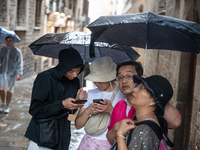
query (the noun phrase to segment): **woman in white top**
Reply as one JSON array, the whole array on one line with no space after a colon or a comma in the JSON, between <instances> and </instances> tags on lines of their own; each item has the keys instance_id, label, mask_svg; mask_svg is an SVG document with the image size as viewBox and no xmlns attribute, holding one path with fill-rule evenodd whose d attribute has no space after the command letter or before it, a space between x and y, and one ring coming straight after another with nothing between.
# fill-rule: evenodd
<instances>
[{"instance_id":1,"label":"woman in white top","mask_svg":"<svg viewBox=\"0 0 200 150\"><path fill-rule=\"evenodd\" d=\"M84 127L87 122L89 118L91 119L98 124L98 121L94 121L94 119L89 117L96 114L102 113L106 114L110 116L112 113L113 108L117 102L125 98L125 95L121 93L121 92L118 87L118 86L114 81L116 77L116 64L114 63L113 62L111 58L106 56L107 57L102 57L95 60L91 63L90 68L90 74L84 78L86 79L84 80L89 80L94 82L94 83L97 87L96 89L90 90L88 92L88 97L87 101L84 105L79 111L79 112L75 121L75 125L77 129ZM110 143L107 141L106 134L108 130L106 125L106 127L105 131L98 133L91 134L86 131L86 133L80 143L78 150L98 150L96 149L103 150L109 150L111 147ZM92 102L95 99L101 99L105 100L100 102L101 104ZM110 117L108 120L108 124L109 126Z\"/></svg>"}]
</instances>

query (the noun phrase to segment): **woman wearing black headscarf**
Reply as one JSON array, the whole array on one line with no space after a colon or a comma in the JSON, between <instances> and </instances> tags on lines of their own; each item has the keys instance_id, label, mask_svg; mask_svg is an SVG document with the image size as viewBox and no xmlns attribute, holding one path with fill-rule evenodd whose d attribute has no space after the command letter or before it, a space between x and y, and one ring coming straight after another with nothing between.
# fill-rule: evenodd
<instances>
[{"instance_id":1,"label":"woman wearing black headscarf","mask_svg":"<svg viewBox=\"0 0 200 150\"><path fill-rule=\"evenodd\" d=\"M39 74L36 78L34 82L32 93L31 103L30 107L29 112L32 116L32 118L25 134L25 135L30 141L29 147L28 149L32 150L32 149L36 150L49 149L37 145L36 124L34 120L48 118L57 117L65 113L71 114L75 113L76 109L83 106L83 104L75 104L71 101L75 101L75 99L87 99L87 93L81 89L77 90L80 88L79 80L76 76L83 71L83 62L79 54L74 48L64 49L64 50L60 51L59 56L59 64L55 67ZM70 128L70 122L68 119L68 114L58 119L59 131L58 144L52 149L57 150L68 150L71 135Z\"/></svg>"},{"instance_id":2,"label":"woman wearing black headscarf","mask_svg":"<svg viewBox=\"0 0 200 150\"><path fill-rule=\"evenodd\" d=\"M134 75L133 78L134 83L135 83L132 95L132 98L130 102L133 107L134 107L136 111L135 116L137 122L135 123L130 119L126 119L122 120L122 121L115 137L117 143L117 147L113 145L113 149L124 150L141 150L145 149L150 150L167 150L173 148L173 143L168 139L166 135L167 131L167 121L163 118L165 106L173 96L173 90L172 86L169 81L165 78L161 76L157 75L149 76L151 77L144 78ZM127 141L125 136L126 136L129 131L130 131Z\"/></svg>"}]
</instances>

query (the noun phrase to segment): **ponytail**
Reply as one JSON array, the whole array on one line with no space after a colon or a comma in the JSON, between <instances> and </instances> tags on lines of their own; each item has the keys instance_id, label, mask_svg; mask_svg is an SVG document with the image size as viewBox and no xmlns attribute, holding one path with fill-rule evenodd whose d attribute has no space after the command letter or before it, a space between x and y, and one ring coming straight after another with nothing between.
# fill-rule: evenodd
<instances>
[{"instance_id":1,"label":"ponytail","mask_svg":"<svg viewBox=\"0 0 200 150\"><path fill-rule=\"evenodd\" d=\"M154 111L157 118L159 122L161 128L164 134L166 135L168 128L167 122L163 117L163 113L161 109L160 109L158 105L156 105L156 107L155 111Z\"/></svg>"}]
</instances>

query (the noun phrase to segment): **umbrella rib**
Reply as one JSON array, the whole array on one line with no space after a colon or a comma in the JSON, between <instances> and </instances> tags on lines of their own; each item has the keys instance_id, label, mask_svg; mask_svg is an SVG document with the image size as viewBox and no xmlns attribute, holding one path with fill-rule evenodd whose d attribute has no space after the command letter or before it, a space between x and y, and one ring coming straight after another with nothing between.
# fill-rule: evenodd
<instances>
[{"instance_id":1,"label":"umbrella rib","mask_svg":"<svg viewBox=\"0 0 200 150\"><path fill-rule=\"evenodd\" d=\"M114 23L109 20L106 16L103 16L105 20L107 20L110 25L114 25Z\"/></svg>"}]
</instances>

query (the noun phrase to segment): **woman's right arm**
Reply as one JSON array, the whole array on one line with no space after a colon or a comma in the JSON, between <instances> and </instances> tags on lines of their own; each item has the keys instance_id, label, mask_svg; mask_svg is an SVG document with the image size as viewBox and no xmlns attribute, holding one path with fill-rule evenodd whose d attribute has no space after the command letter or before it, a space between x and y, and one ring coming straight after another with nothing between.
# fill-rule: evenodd
<instances>
[{"instance_id":1,"label":"woman's right arm","mask_svg":"<svg viewBox=\"0 0 200 150\"><path fill-rule=\"evenodd\" d=\"M117 137L117 142L118 150L128 150L125 140L121 137Z\"/></svg>"},{"instance_id":2,"label":"woman's right arm","mask_svg":"<svg viewBox=\"0 0 200 150\"><path fill-rule=\"evenodd\" d=\"M118 150L128 150L125 140L123 137L125 137L130 130L135 128L137 126L135 125L134 124L133 120L129 119L123 119L120 124L118 131L117 130L117 135L115 136L117 141Z\"/></svg>"},{"instance_id":3,"label":"woman's right arm","mask_svg":"<svg viewBox=\"0 0 200 150\"><path fill-rule=\"evenodd\" d=\"M82 128L86 123L90 116L90 113L87 108L83 108L81 107L75 120L75 127L78 129Z\"/></svg>"},{"instance_id":4,"label":"woman's right arm","mask_svg":"<svg viewBox=\"0 0 200 150\"><path fill-rule=\"evenodd\" d=\"M91 114L95 114L99 113L96 109L94 105L94 103L91 103L87 108L83 108L81 107L77 116L75 120L75 127L78 129L82 128L86 123L89 118Z\"/></svg>"}]
</instances>

